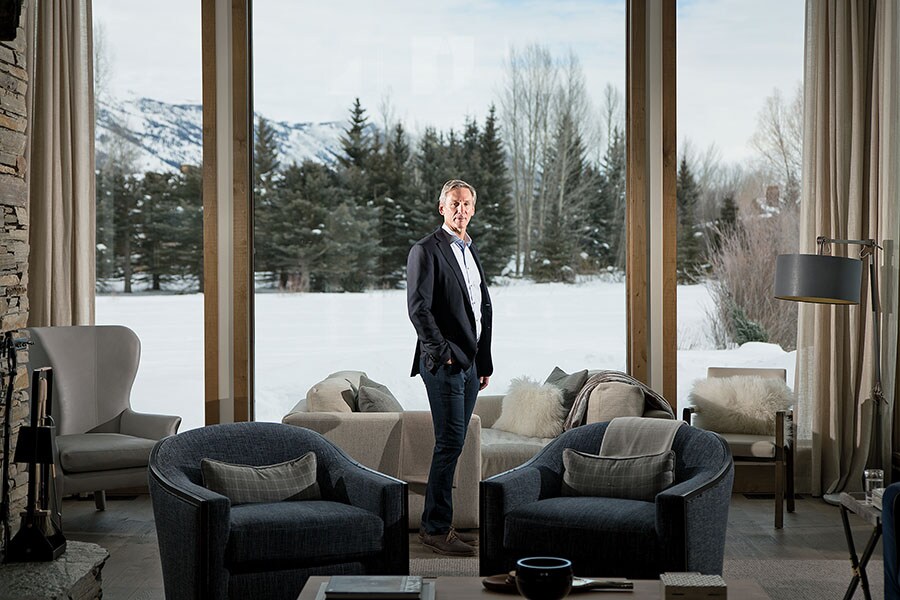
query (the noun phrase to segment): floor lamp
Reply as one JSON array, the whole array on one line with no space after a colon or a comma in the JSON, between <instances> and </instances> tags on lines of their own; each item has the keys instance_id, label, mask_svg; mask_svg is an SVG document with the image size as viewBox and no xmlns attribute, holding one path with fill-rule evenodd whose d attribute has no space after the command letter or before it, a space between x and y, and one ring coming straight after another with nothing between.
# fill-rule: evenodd
<instances>
[{"instance_id":1,"label":"floor lamp","mask_svg":"<svg viewBox=\"0 0 900 600\"><path fill-rule=\"evenodd\" d=\"M871 310L873 325L873 354L874 376L871 397L874 405L873 436L875 451L873 468L882 469L881 420L884 398L882 389L880 343L880 306L878 290L876 251L881 248L874 239L860 240L844 240L820 236L816 239L818 254L797 254L779 255L776 260L775 298L803 302L844 305L859 304L863 261L868 261L870 272ZM830 256L831 244L854 245L862 246L858 259Z\"/></svg>"}]
</instances>

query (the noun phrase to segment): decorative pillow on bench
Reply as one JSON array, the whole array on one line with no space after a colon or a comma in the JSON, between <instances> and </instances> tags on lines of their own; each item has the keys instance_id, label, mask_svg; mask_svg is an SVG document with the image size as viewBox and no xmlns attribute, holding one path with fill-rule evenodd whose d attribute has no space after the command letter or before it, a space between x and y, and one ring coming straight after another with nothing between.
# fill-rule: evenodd
<instances>
[{"instance_id":1,"label":"decorative pillow on bench","mask_svg":"<svg viewBox=\"0 0 900 600\"><path fill-rule=\"evenodd\" d=\"M278 502L286 500L308 500L321 498L316 476L317 463L315 453L310 451L298 458L278 464L263 466L254 466L234 464L207 458L201 460L201 472L204 487L227 497L235 504L270 502Z\"/></svg>"},{"instance_id":2,"label":"decorative pillow on bench","mask_svg":"<svg viewBox=\"0 0 900 600\"><path fill-rule=\"evenodd\" d=\"M674 478L675 452L671 450L658 454L633 457L603 457L566 448L563 452L563 463L564 469L562 489L562 496L595 496L652 501L659 492L672 485Z\"/></svg>"}]
</instances>

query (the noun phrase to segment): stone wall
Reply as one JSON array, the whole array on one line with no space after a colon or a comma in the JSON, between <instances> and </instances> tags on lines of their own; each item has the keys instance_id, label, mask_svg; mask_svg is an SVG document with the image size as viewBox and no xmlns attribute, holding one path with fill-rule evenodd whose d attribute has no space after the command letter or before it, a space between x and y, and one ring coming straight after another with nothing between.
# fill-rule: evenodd
<instances>
[{"instance_id":1,"label":"stone wall","mask_svg":"<svg viewBox=\"0 0 900 600\"><path fill-rule=\"evenodd\" d=\"M25 327L28 315L28 304L26 294L28 249L28 194L25 179L26 169L25 150L28 122L26 103L27 76L24 25L24 7L15 41L0 41L0 212L2 216L0 236L0 338L7 332ZM28 379L26 370L27 352L20 352L11 411L13 430L11 445L13 449L19 427L28 416ZM9 474L11 482L11 504L10 513L13 532L18 528L18 512L24 508L28 474L12 463ZM5 418L5 379L0 404L0 440L2 440L2 425ZM7 364L6 355L0 355L0 372L6 377ZM0 444L0 462L4 450Z\"/></svg>"}]
</instances>

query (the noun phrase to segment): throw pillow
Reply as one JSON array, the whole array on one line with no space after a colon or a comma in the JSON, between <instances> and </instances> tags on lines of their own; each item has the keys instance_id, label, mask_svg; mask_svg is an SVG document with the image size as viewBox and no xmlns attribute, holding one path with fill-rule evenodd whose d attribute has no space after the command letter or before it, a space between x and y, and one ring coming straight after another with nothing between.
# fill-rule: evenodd
<instances>
[{"instance_id":1,"label":"throw pillow","mask_svg":"<svg viewBox=\"0 0 900 600\"><path fill-rule=\"evenodd\" d=\"M653 501L656 495L674 483L675 452L670 450L659 454L633 457L602 457L566 448L563 452L563 463L564 469L562 491L563 496L597 496L649 501Z\"/></svg>"},{"instance_id":2,"label":"throw pillow","mask_svg":"<svg viewBox=\"0 0 900 600\"><path fill-rule=\"evenodd\" d=\"M358 389L360 385L360 380L362 376L367 376L366 372L350 370L341 370L328 375L328 378L346 379L353 387Z\"/></svg>"},{"instance_id":3,"label":"throw pillow","mask_svg":"<svg viewBox=\"0 0 900 600\"><path fill-rule=\"evenodd\" d=\"M382 384L373 381L364 375L360 379L360 384L357 401L360 412L403 412L403 408L387 387Z\"/></svg>"},{"instance_id":4,"label":"throw pillow","mask_svg":"<svg viewBox=\"0 0 900 600\"><path fill-rule=\"evenodd\" d=\"M357 404L357 388L353 386L351 382L345 378L327 378L313 385L307 393L308 412L355 412Z\"/></svg>"},{"instance_id":5,"label":"throw pillow","mask_svg":"<svg viewBox=\"0 0 900 600\"><path fill-rule=\"evenodd\" d=\"M205 458L201 460L201 472L204 487L229 498L232 504L275 502L286 500L304 500L321 498L316 478L317 461L315 453L310 451L298 458L281 463L265 466L254 466L235 464Z\"/></svg>"},{"instance_id":6,"label":"throw pillow","mask_svg":"<svg viewBox=\"0 0 900 600\"><path fill-rule=\"evenodd\" d=\"M502 402L500 416L494 424L493 428L529 437L552 438L562 433L564 420L568 413L562 403L562 391L553 384L543 384L522 376L511 381L509 390Z\"/></svg>"},{"instance_id":7,"label":"throw pillow","mask_svg":"<svg viewBox=\"0 0 900 600\"><path fill-rule=\"evenodd\" d=\"M588 370L584 370L568 374L557 366L545 380L545 384L551 384L557 386L562 392L562 402L567 414L570 411L577 396L588 379Z\"/></svg>"},{"instance_id":8,"label":"throw pillow","mask_svg":"<svg viewBox=\"0 0 900 600\"><path fill-rule=\"evenodd\" d=\"M617 382L605 382L597 385L591 392L589 397L585 420L586 423L607 422L617 417L633 416L638 417L643 416L645 400L643 391L639 387L625 383Z\"/></svg>"},{"instance_id":9,"label":"throw pillow","mask_svg":"<svg viewBox=\"0 0 900 600\"><path fill-rule=\"evenodd\" d=\"M734 376L730 377L700 379L695 382L689 397L689 402L697 408L693 424L701 428L721 433L741 433L759 435L774 435L775 413L779 410L785 410L794 404L793 391L779 378L751 376Z\"/></svg>"}]
</instances>

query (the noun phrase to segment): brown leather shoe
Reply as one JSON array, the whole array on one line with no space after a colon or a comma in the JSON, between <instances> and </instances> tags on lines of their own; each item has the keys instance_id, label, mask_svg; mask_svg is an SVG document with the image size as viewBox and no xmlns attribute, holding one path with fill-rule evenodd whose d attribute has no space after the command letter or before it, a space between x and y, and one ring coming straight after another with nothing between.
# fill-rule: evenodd
<instances>
[{"instance_id":1,"label":"brown leather shoe","mask_svg":"<svg viewBox=\"0 0 900 600\"><path fill-rule=\"evenodd\" d=\"M419 534L422 544L430 548L437 553L450 556L474 556L476 552L473 547L465 543L460 539L455 531L451 530L446 534L442 534L428 535L423 532Z\"/></svg>"},{"instance_id":2,"label":"brown leather shoe","mask_svg":"<svg viewBox=\"0 0 900 600\"><path fill-rule=\"evenodd\" d=\"M479 543L478 532L463 532L451 527L451 529L461 541L469 545L474 547L478 547Z\"/></svg>"},{"instance_id":3,"label":"brown leather shoe","mask_svg":"<svg viewBox=\"0 0 900 600\"><path fill-rule=\"evenodd\" d=\"M461 532L452 527L450 528L462 542L474 547L479 547L479 542L478 533ZM424 529L420 527L418 535L421 542L424 540L425 533Z\"/></svg>"}]
</instances>

